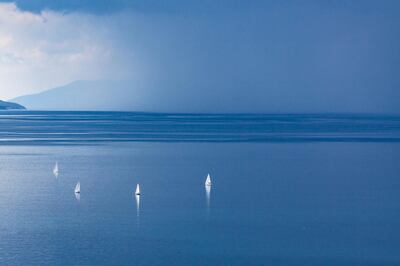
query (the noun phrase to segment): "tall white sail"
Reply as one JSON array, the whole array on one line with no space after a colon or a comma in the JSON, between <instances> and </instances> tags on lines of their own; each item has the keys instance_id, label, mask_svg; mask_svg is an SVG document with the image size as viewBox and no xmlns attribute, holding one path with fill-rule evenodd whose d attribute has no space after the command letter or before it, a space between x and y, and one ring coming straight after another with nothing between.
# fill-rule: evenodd
<instances>
[{"instance_id":1,"label":"tall white sail","mask_svg":"<svg viewBox=\"0 0 400 266\"><path fill-rule=\"evenodd\" d=\"M57 160L53 169L53 173L57 178L59 171L58 164Z\"/></svg>"},{"instance_id":2,"label":"tall white sail","mask_svg":"<svg viewBox=\"0 0 400 266\"><path fill-rule=\"evenodd\" d=\"M76 185L75 189L75 193L80 193L80 183L79 181Z\"/></svg>"},{"instance_id":3,"label":"tall white sail","mask_svg":"<svg viewBox=\"0 0 400 266\"><path fill-rule=\"evenodd\" d=\"M140 189L139 184L137 184L136 191L135 190L135 195L140 195Z\"/></svg>"},{"instance_id":4,"label":"tall white sail","mask_svg":"<svg viewBox=\"0 0 400 266\"><path fill-rule=\"evenodd\" d=\"M211 186L212 184L211 179L209 174L208 174L205 182L205 186Z\"/></svg>"}]
</instances>

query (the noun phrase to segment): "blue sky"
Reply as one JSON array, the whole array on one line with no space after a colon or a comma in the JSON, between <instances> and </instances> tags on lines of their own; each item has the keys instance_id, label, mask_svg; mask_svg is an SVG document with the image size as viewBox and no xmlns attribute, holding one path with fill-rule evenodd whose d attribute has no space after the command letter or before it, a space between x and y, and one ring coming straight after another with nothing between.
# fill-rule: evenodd
<instances>
[{"instance_id":1,"label":"blue sky","mask_svg":"<svg viewBox=\"0 0 400 266\"><path fill-rule=\"evenodd\" d=\"M239 1L180 1L130 1L124 0L76 1L21 0L14 3L4 2L0 6L0 81L4 85L0 89L0 97L5 99L62 85L79 79L113 79L132 80L132 86L154 91L155 98L167 99L171 106L185 102L202 101L200 111L301 112L367 112L400 113L400 76L398 72L400 68L400 1Z\"/></svg>"}]
</instances>

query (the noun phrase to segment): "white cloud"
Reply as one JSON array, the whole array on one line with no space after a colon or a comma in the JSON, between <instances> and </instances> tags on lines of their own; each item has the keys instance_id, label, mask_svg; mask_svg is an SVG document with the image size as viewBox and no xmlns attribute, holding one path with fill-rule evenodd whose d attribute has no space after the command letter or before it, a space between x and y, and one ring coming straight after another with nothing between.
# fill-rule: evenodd
<instances>
[{"instance_id":1,"label":"white cloud","mask_svg":"<svg viewBox=\"0 0 400 266\"><path fill-rule=\"evenodd\" d=\"M61 85L77 79L101 79L126 78L129 67L121 61L116 63L115 58L121 58L121 51L115 48L112 36L114 21L118 20L121 14L117 14L106 16L98 16L81 13L63 13L46 10L38 14L21 10L13 3L0 3L0 99L7 99L20 95Z\"/></svg>"}]
</instances>

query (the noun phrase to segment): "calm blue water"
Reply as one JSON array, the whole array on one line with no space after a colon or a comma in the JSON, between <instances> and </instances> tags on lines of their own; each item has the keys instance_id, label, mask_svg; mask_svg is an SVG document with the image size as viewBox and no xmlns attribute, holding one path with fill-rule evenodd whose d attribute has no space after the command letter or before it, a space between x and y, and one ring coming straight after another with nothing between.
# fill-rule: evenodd
<instances>
[{"instance_id":1,"label":"calm blue water","mask_svg":"<svg viewBox=\"0 0 400 266\"><path fill-rule=\"evenodd\" d=\"M205 114L172 114L121 112L63 112L1 111L0 116L0 144L84 144L109 141L191 142L293 142L316 141L368 141L400 142L400 116L354 115L317 114L313 115L288 115L284 114L274 115L252 114L221 115Z\"/></svg>"},{"instance_id":2,"label":"calm blue water","mask_svg":"<svg viewBox=\"0 0 400 266\"><path fill-rule=\"evenodd\" d=\"M386 116L321 115L198 115L119 113L26 112L1 112L0 120L0 265L400 265L400 117ZM204 182L207 172L211 174L213 185L209 194L205 191ZM140 182L142 191L139 204L133 194L136 184ZM81 181L82 195L77 199L73 191L76 181ZM53 177L52 170L56 160L61 170L58 178Z\"/></svg>"}]
</instances>

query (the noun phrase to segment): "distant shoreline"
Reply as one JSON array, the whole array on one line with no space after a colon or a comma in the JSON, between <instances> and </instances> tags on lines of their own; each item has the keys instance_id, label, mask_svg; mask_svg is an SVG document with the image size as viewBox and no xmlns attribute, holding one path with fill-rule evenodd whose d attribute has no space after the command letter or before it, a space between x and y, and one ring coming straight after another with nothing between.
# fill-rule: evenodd
<instances>
[{"instance_id":1,"label":"distant shoreline","mask_svg":"<svg viewBox=\"0 0 400 266\"><path fill-rule=\"evenodd\" d=\"M180 115L217 116L308 116L313 117L317 116L338 117L344 116L367 117L400 117L400 113L385 113L349 112L281 112L283 113L277 112L185 112L163 111L142 111L120 110L54 110L50 110L28 109L24 107L26 109L0 109L0 112L22 111L26 112L39 113L86 113L120 113L158 115Z\"/></svg>"},{"instance_id":2,"label":"distant shoreline","mask_svg":"<svg viewBox=\"0 0 400 266\"><path fill-rule=\"evenodd\" d=\"M4 101L0 100L0 110L25 110L27 109L23 106L17 103L13 102Z\"/></svg>"}]
</instances>

